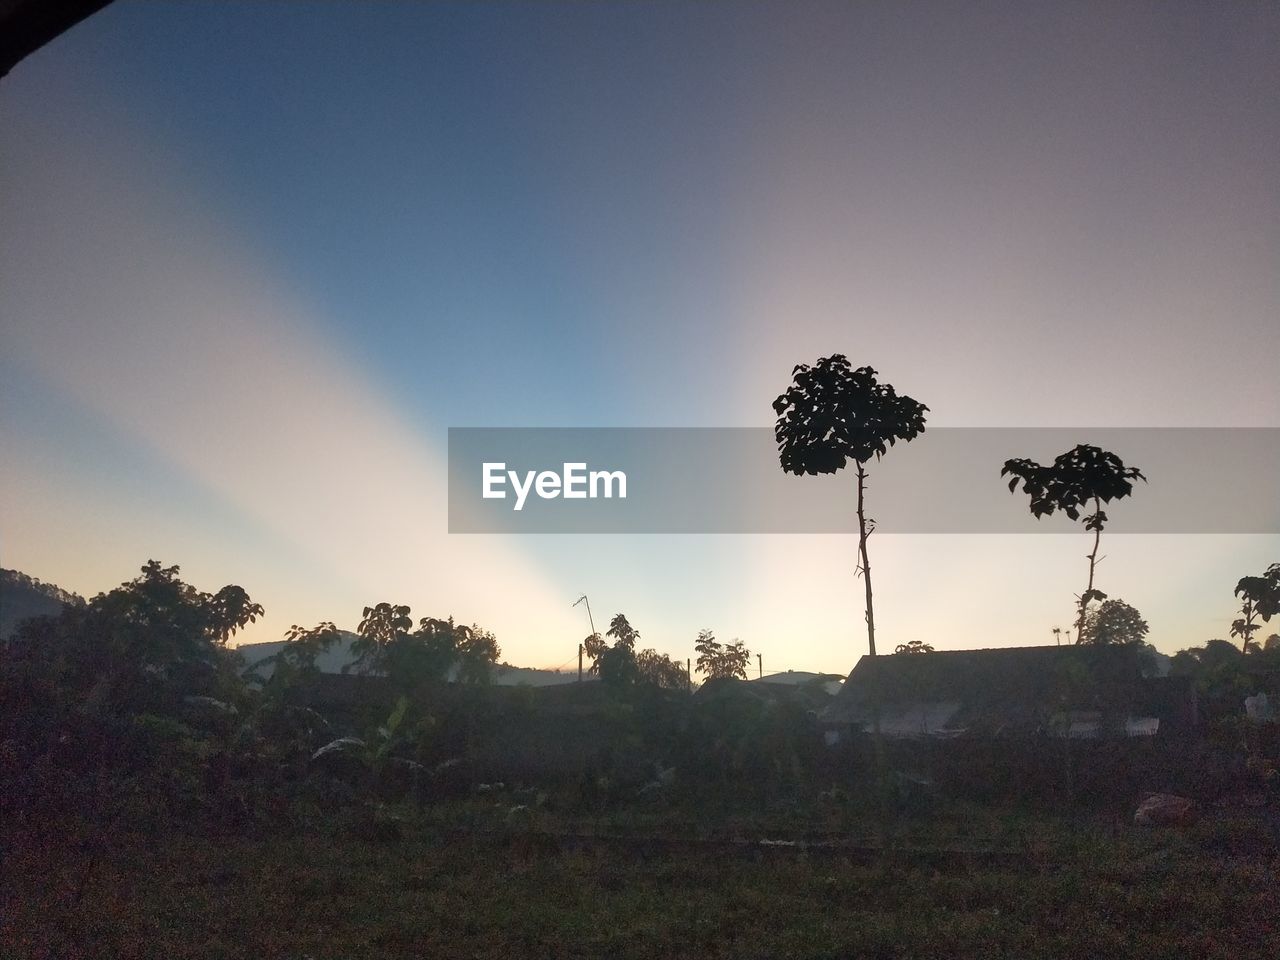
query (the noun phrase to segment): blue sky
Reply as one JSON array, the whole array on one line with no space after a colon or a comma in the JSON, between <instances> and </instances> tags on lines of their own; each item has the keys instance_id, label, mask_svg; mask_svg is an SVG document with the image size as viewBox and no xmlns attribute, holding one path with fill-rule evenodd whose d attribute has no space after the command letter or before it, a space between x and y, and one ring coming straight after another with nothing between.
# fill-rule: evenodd
<instances>
[{"instance_id":1,"label":"blue sky","mask_svg":"<svg viewBox=\"0 0 1280 960\"><path fill-rule=\"evenodd\" d=\"M741 637L772 665L845 670L864 643L850 540L840 537L546 537L462 542L442 529L443 431L456 425L765 425L793 364L839 350L878 368L948 425L1280 425L1276 367L1280 222L1280 13L1261 4L395 4L116 3L28 59L0 84L0 286L3 465L0 562L87 593L110 587L154 554L208 587L240 581L269 608L255 639L274 639L293 621L353 623L362 604L387 598L494 626L512 661L538 665L570 661L582 624L568 604L585 590L601 613L625 609L655 646L682 657L700 626ZM892 643L923 638L947 647L1045 641L1067 617L1086 548L1067 537L886 538L877 545L878 626ZM1275 538L1116 538L1103 578L1147 616L1166 650L1226 633L1235 579L1277 559Z\"/></svg>"}]
</instances>

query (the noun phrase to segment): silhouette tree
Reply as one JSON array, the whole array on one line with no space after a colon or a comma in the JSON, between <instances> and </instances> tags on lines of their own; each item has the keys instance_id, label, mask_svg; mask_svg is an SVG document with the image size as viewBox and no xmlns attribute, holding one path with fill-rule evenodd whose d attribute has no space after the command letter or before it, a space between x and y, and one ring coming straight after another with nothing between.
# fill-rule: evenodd
<instances>
[{"instance_id":1,"label":"silhouette tree","mask_svg":"<svg viewBox=\"0 0 1280 960\"><path fill-rule=\"evenodd\" d=\"M582 644L584 652L591 662L590 673L599 675L599 664L601 656L609 649L608 643L598 631L586 636Z\"/></svg>"},{"instance_id":2,"label":"silhouette tree","mask_svg":"<svg viewBox=\"0 0 1280 960\"><path fill-rule=\"evenodd\" d=\"M456 633L456 646L459 668L459 680L463 682L476 683L488 682L492 677L493 668L502 654L494 633L474 624L469 627L458 627Z\"/></svg>"},{"instance_id":3,"label":"silhouette tree","mask_svg":"<svg viewBox=\"0 0 1280 960\"><path fill-rule=\"evenodd\" d=\"M500 649L493 634L476 625L469 627L456 623L452 617L446 619L423 617L413 632L407 630L412 625L408 607L381 604L373 608L366 608L366 616L360 627L361 638L355 642L366 646L356 664L367 664L387 675L394 686L403 691L412 691L424 684L441 683L451 678L451 672L457 667L456 680L465 683L483 683L489 680L500 653Z\"/></svg>"},{"instance_id":4,"label":"silhouette tree","mask_svg":"<svg viewBox=\"0 0 1280 960\"><path fill-rule=\"evenodd\" d=\"M621 643L617 643L612 647L606 648L601 654L595 665L602 682L614 686L626 686L635 683L640 677L636 655L631 648Z\"/></svg>"},{"instance_id":5,"label":"silhouette tree","mask_svg":"<svg viewBox=\"0 0 1280 960\"><path fill-rule=\"evenodd\" d=\"M383 602L363 609L362 619L357 628L358 639L352 643L352 651L356 656L353 666L363 672L384 669L388 651L396 641L413 629L409 606Z\"/></svg>"},{"instance_id":6,"label":"silhouette tree","mask_svg":"<svg viewBox=\"0 0 1280 960\"><path fill-rule=\"evenodd\" d=\"M935 652L933 646L917 639L905 644L901 644L896 647L894 651L895 655L900 654L909 655Z\"/></svg>"},{"instance_id":7,"label":"silhouette tree","mask_svg":"<svg viewBox=\"0 0 1280 960\"><path fill-rule=\"evenodd\" d=\"M618 613L612 619L609 628L604 635L596 632L585 638L582 645L584 654L591 660L590 673L605 677L604 661L608 658L612 677L623 682L630 682L636 678L636 664L635 643L640 637L640 633L629 622L624 614ZM612 650L626 651L626 656L617 655L605 657ZM607 637L613 638L614 644L610 646Z\"/></svg>"},{"instance_id":8,"label":"silhouette tree","mask_svg":"<svg viewBox=\"0 0 1280 960\"><path fill-rule=\"evenodd\" d=\"M1083 517L1085 530L1094 532L1093 550L1089 556L1089 576L1085 592L1079 596L1076 622L1077 644L1083 641L1089 605L1093 600L1105 600L1106 594L1093 587L1101 533L1108 518L1101 505L1130 495L1135 480L1147 478L1136 468L1126 467L1116 454L1088 445L1078 445L1071 450L1058 456L1052 465L1045 466L1028 459L1008 459L1002 468L1001 476L1010 475L1009 490L1015 492L1020 481L1030 500L1030 510L1037 519L1061 509L1072 521L1081 520L1081 509L1092 503L1093 513Z\"/></svg>"},{"instance_id":9,"label":"silhouette tree","mask_svg":"<svg viewBox=\"0 0 1280 960\"><path fill-rule=\"evenodd\" d=\"M684 665L676 662L667 655L659 653L652 649L645 649L637 654L635 660L640 682L649 684L664 689L687 690L689 686L689 679Z\"/></svg>"},{"instance_id":10,"label":"silhouette tree","mask_svg":"<svg viewBox=\"0 0 1280 960\"><path fill-rule=\"evenodd\" d=\"M68 605L56 616L37 617L23 622L11 650L12 655L50 667L60 688L87 713L107 713L130 708L158 710L172 697L194 695L231 696L240 686L235 652L226 648L226 641L237 631L263 615L263 609L239 586L229 585L210 595L181 580L179 566L166 567L153 559L141 568L140 576L81 605Z\"/></svg>"},{"instance_id":11,"label":"silhouette tree","mask_svg":"<svg viewBox=\"0 0 1280 960\"><path fill-rule=\"evenodd\" d=\"M860 571L864 579L866 620L870 655L876 655L872 581L867 541L876 523L865 514L866 464L873 458L878 459L899 440L908 442L924 431L926 406L905 395L898 395L892 385L878 382L876 370L868 366L853 369L845 355L838 354L819 359L813 366L804 363L793 368L792 384L772 403L778 418L774 429L783 471L795 474L834 474L851 462L856 465Z\"/></svg>"},{"instance_id":12,"label":"silhouette tree","mask_svg":"<svg viewBox=\"0 0 1280 960\"><path fill-rule=\"evenodd\" d=\"M750 659L750 653L739 639L727 644L722 644L715 639L713 631L705 629L699 632L695 645L695 651L699 654L696 664L697 670L709 679L734 678L746 680L746 669Z\"/></svg>"},{"instance_id":13,"label":"silhouette tree","mask_svg":"<svg viewBox=\"0 0 1280 960\"><path fill-rule=\"evenodd\" d=\"M1135 608L1120 599L1108 599L1088 615L1083 636L1083 643L1098 645L1114 645L1142 643L1149 631L1148 625Z\"/></svg>"},{"instance_id":14,"label":"silhouette tree","mask_svg":"<svg viewBox=\"0 0 1280 960\"><path fill-rule=\"evenodd\" d=\"M1231 635L1242 638L1242 651L1248 653L1253 633L1262 627L1257 618L1266 622L1280 611L1280 563L1272 564L1262 575L1241 578L1233 593L1242 600L1241 617L1236 619L1231 626Z\"/></svg>"},{"instance_id":15,"label":"silhouette tree","mask_svg":"<svg viewBox=\"0 0 1280 960\"><path fill-rule=\"evenodd\" d=\"M635 630L623 614L619 613L614 616L605 635L615 639L615 646L621 646L633 651L635 647L635 642L640 636L639 631Z\"/></svg>"}]
</instances>

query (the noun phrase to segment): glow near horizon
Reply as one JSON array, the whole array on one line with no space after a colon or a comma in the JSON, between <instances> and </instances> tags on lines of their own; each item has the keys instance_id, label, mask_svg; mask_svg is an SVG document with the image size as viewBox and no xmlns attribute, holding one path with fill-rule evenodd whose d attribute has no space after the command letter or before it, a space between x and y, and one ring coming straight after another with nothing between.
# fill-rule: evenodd
<instances>
[{"instance_id":1,"label":"glow near horizon","mask_svg":"<svg viewBox=\"0 0 1280 960\"><path fill-rule=\"evenodd\" d=\"M586 623L570 603L585 589L597 609L597 625L622 609L642 631L642 641L683 659L702 625L764 653L767 668L846 670L865 644L851 545L847 537L645 538L586 537L505 541L444 535L442 428L403 407L404 383L374 368L295 283L272 275L270 250L166 157L174 150L117 115L88 116L80 89L57 111L42 111L32 89L10 78L0 90L0 116L9 132L0 170L7 196L0 263L9 384L25 383L29 396L6 400L2 527L4 563L89 594L115 585L150 556L182 564L187 578L207 589L238 581L268 608L268 619L246 638L275 640L289 623L333 619L349 627L362 605L384 599L412 603L415 615L453 615L494 628L511 662L548 666L569 662ZM793 363L840 349L867 361L935 409L933 423L1149 424L1276 423L1280 400L1259 376L1228 397L1144 381L1145 402L1131 400L1132 352L1154 348L1159 367L1185 384L1207 359L1226 372L1240 362L1214 346L1221 334L1197 316L1234 310L1265 335L1263 300L1225 273L1215 285L1173 283L1200 254L1177 232L1134 290L1111 289L1096 303L1049 267L1070 248L1025 245L1036 217L1079 225L1048 182L1023 186L1027 223L999 214L1008 234L986 228L972 252L923 277L906 268L908 250L938 224L927 207L840 191L842 167L824 167L834 136L780 111L778 123L796 129L743 158L736 215L761 214L749 234L726 225L721 269L657 302L641 299L612 307L608 357L626 357L618 376L634 417L644 423L645 384L669 384L687 370L711 371L699 390L675 385L680 405L654 398L651 416L691 423L761 423ZM1069 596L1082 577L1084 548L1064 537L883 537L874 543L881 648L916 638L951 647L1051 642L1051 625L1069 626ZM1165 651L1227 633L1235 578L1275 560L1276 538L1110 537L1101 585L1140 607ZM1110 333L1115 349L1087 372L1085 397L1035 393L1041 382L1078 374L1072 357L1043 358L1036 339L1055 335L1055 311L1091 315L1139 310L1181 316L1179 337L1152 338L1150 326L1136 323ZM98 483L81 433L106 429L120 442L105 454L122 462L112 483ZM67 405L56 432L42 435L32 407ZM723 317L685 335L682 326L711 300ZM974 331L985 331L999 350L983 358L970 350ZM638 340L642 332L662 344L685 340L681 358ZM619 267L586 259L581 271L610 277ZM1028 333L1011 320L1021 314L1041 318ZM894 325L831 319L860 316L890 318ZM877 228L849 231L855 213ZM759 202L746 196L759 183L770 184ZM985 276L972 268L982 262L1001 264ZM1009 415L1010 394L1029 399ZM937 357L919 356L923 337Z\"/></svg>"}]
</instances>

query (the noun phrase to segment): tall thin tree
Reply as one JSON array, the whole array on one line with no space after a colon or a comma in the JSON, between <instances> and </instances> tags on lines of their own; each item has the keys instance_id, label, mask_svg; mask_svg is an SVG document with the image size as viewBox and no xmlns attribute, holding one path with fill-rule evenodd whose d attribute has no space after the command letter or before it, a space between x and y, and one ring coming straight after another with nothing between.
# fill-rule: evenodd
<instances>
[{"instance_id":1,"label":"tall thin tree","mask_svg":"<svg viewBox=\"0 0 1280 960\"><path fill-rule=\"evenodd\" d=\"M793 368L792 383L772 404L776 414L775 435L783 471L795 474L834 474L851 462L856 466L859 568L865 587L865 615L870 655L876 656L874 607L868 540L876 522L865 515L866 463L882 457L898 440L910 441L924 431L926 406L907 396L898 394L892 385L877 381L877 371L868 366L853 368L845 355L838 354L819 359L814 365L802 364Z\"/></svg>"},{"instance_id":2,"label":"tall thin tree","mask_svg":"<svg viewBox=\"0 0 1280 960\"><path fill-rule=\"evenodd\" d=\"M1136 480L1147 480L1138 468L1126 466L1116 454L1094 446L1081 444L1058 456L1052 465L1046 466L1025 458L1008 459L1001 470L1001 476L1011 476L1008 484L1010 492L1015 492L1020 482L1030 499L1030 511L1038 519L1061 509L1072 521L1081 520L1081 510L1092 504L1093 512L1083 517L1084 529L1094 533L1093 549L1088 556L1089 570L1087 586L1078 599L1076 623L1076 644L1083 643L1090 602L1105 600L1106 594L1094 586L1101 534L1108 518L1101 505L1130 495Z\"/></svg>"}]
</instances>

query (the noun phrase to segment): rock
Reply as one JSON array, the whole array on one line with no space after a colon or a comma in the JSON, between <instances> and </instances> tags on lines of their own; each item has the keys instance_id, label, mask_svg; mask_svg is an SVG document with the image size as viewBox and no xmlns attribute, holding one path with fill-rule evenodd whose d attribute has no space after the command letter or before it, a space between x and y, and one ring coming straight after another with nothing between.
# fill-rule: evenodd
<instances>
[{"instance_id":1,"label":"rock","mask_svg":"<svg viewBox=\"0 0 1280 960\"><path fill-rule=\"evenodd\" d=\"M1139 826L1172 826L1190 823L1194 818L1194 802L1190 799L1168 794L1153 794L1144 799L1135 812L1134 823Z\"/></svg>"}]
</instances>

